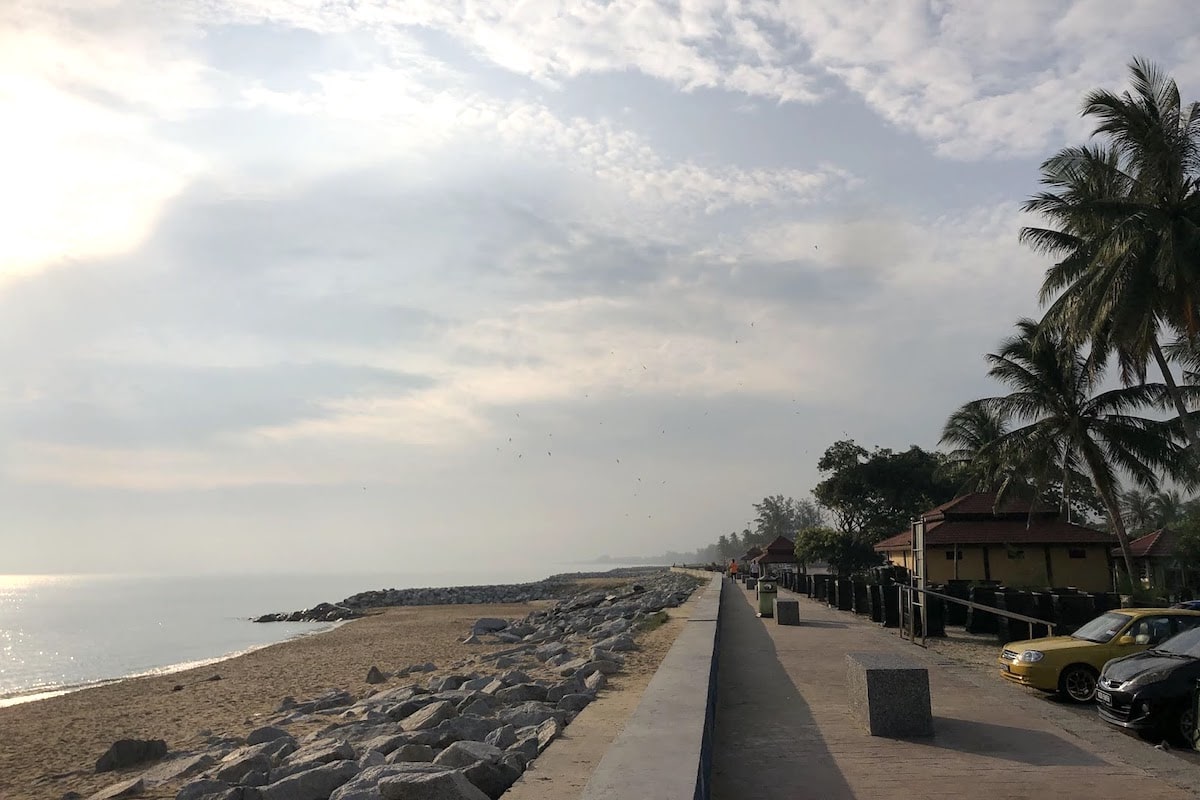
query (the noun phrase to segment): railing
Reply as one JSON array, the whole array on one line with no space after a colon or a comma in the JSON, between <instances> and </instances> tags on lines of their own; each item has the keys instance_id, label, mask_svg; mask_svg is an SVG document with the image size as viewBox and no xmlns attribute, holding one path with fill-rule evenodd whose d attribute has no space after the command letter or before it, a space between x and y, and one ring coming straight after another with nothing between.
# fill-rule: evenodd
<instances>
[{"instance_id":1,"label":"railing","mask_svg":"<svg viewBox=\"0 0 1200 800\"><path fill-rule=\"evenodd\" d=\"M1033 625L1045 625L1050 635L1054 635L1055 623L1021 614L958 598L930 590L898 583L900 608L903 615L907 609L908 629L908 639L916 644L914 607L920 608L925 612L924 597L934 597L988 613L1029 623L1029 638L1033 640ZM927 629L927 614L922 612L921 646L925 645L925 633ZM914 601L912 593L919 593L924 596L921 601Z\"/></svg>"}]
</instances>

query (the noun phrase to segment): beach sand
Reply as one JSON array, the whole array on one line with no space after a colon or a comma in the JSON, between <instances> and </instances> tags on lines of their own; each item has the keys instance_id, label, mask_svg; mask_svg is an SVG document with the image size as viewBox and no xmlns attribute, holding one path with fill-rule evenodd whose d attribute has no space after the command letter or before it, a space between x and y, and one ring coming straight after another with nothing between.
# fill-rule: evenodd
<instances>
[{"instance_id":1,"label":"beach sand","mask_svg":"<svg viewBox=\"0 0 1200 800\"><path fill-rule=\"evenodd\" d=\"M95 763L113 741L123 738L165 739L171 751L202 750L209 734L242 736L274 717L283 697L310 698L332 688L345 688L359 698L372 689L403 685L427 677L395 678L377 688L364 683L371 665L389 671L432 660L443 674L453 663L479 653L505 649L505 645L467 645L460 643L476 619L486 616L517 618L554 603L546 601L527 604L394 607L320 634L295 639L205 667L167 675L133 679L20 705L0 709L0 799L58 800L69 790L86 796L120 780L140 774L140 769L96 775ZM644 685L678 633L679 626L668 624L638 637L643 650L630 654L624 674L611 683L616 691L624 684ZM179 785L148 788L141 798L173 798ZM616 584L621 581L594 581L591 585ZM613 721L618 730L624 719Z\"/></svg>"}]
</instances>

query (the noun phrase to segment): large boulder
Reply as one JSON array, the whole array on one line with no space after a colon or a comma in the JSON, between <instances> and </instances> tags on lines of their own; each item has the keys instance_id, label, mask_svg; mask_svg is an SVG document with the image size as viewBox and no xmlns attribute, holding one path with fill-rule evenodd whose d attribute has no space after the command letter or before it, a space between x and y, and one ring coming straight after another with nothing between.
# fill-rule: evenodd
<instances>
[{"instance_id":1,"label":"large boulder","mask_svg":"<svg viewBox=\"0 0 1200 800\"><path fill-rule=\"evenodd\" d=\"M472 634L481 634L492 633L503 630L508 627L507 621L497 618L485 618L477 619L472 628Z\"/></svg>"},{"instance_id":2,"label":"large boulder","mask_svg":"<svg viewBox=\"0 0 1200 800\"><path fill-rule=\"evenodd\" d=\"M385 682L388 678L387 674L383 673L377 666L371 666L364 681L369 684L380 684Z\"/></svg>"},{"instance_id":3,"label":"large boulder","mask_svg":"<svg viewBox=\"0 0 1200 800\"><path fill-rule=\"evenodd\" d=\"M411 743L402 746L393 751L388 758L388 763L395 763L412 762L417 763L424 762L426 763L434 761L435 753L433 748L428 745Z\"/></svg>"},{"instance_id":4,"label":"large boulder","mask_svg":"<svg viewBox=\"0 0 1200 800\"><path fill-rule=\"evenodd\" d=\"M557 708L564 711L573 716L577 714L593 701L591 696L586 694L569 694L564 696L557 702Z\"/></svg>"},{"instance_id":5,"label":"large boulder","mask_svg":"<svg viewBox=\"0 0 1200 800\"><path fill-rule=\"evenodd\" d=\"M246 745L254 745L290 736L287 730L274 726L265 726L253 730L246 738Z\"/></svg>"},{"instance_id":6,"label":"large boulder","mask_svg":"<svg viewBox=\"0 0 1200 800\"><path fill-rule=\"evenodd\" d=\"M215 758L207 753L181 755L156 764L141 774L148 787L170 782L189 776L207 769L216 762Z\"/></svg>"},{"instance_id":7,"label":"large boulder","mask_svg":"<svg viewBox=\"0 0 1200 800\"><path fill-rule=\"evenodd\" d=\"M203 779L189 783L180 789L176 796L175 800L202 800L206 798L218 796L233 788L228 782L210 779Z\"/></svg>"},{"instance_id":8,"label":"large boulder","mask_svg":"<svg viewBox=\"0 0 1200 800\"><path fill-rule=\"evenodd\" d=\"M434 759L434 763L454 768L461 768L469 766L478 761L498 762L503 754L501 748L479 741L459 741L452 744L444 750Z\"/></svg>"},{"instance_id":9,"label":"large boulder","mask_svg":"<svg viewBox=\"0 0 1200 800\"><path fill-rule=\"evenodd\" d=\"M485 743L495 746L501 749L506 749L517 741L517 739L514 726L506 724L488 734L484 739Z\"/></svg>"},{"instance_id":10,"label":"large boulder","mask_svg":"<svg viewBox=\"0 0 1200 800\"><path fill-rule=\"evenodd\" d=\"M512 725L517 728L539 725L547 719L554 718L561 724L565 722L566 712L559 710L548 704L530 701L501 711L497 715L502 722Z\"/></svg>"},{"instance_id":11,"label":"large boulder","mask_svg":"<svg viewBox=\"0 0 1200 800\"><path fill-rule=\"evenodd\" d=\"M351 761L335 761L294 774L260 789L262 800L327 800L333 792L360 772L359 766Z\"/></svg>"},{"instance_id":12,"label":"large boulder","mask_svg":"<svg viewBox=\"0 0 1200 800\"><path fill-rule=\"evenodd\" d=\"M562 725L557 718L549 718L536 727L535 734L537 740L539 753L544 750L561 733Z\"/></svg>"},{"instance_id":13,"label":"large boulder","mask_svg":"<svg viewBox=\"0 0 1200 800\"><path fill-rule=\"evenodd\" d=\"M487 795L470 782L462 772L443 769L436 772L406 773L385 778L378 783L382 800L490 800Z\"/></svg>"},{"instance_id":14,"label":"large boulder","mask_svg":"<svg viewBox=\"0 0 1200 800\"><path fill-rule=\"evenodd\" d=\"M330 795L330 800L383 800L378 786L382 779L398 775L411 774L415 771L429 771L433 769L440 772L445 770L441 767L434 768L431 764L410 764L406 763L367 768L337 789Z\"/></svg>"},{"instance_id":15,"label":"large boulder","mask_svg":"<svg viewBox=\"0 0 1200 800\"><path fill-rule=\"evenodd\" d=\"M534 683L521 683L503 688L495 694L495 698L502 703L510 705L526 701L545 701L547 697L547 687Z\"/></svg>"},{"instance_id":16,"label":"large boulder","mask_svg":"<svg viewBox=\"0 0 1200 800\"><path fill-rule=\"evenodd\" d=\"M269 773L273 763L271 757L257 748L245 748L232 753L223 760L213 776L218 780L232 784L241 783L246 776L252 773Z\"/></svg>"},{"instance_id":17,"label":"large boulder","mask_svg":"<svg viewBox=\"0 0 1200 800\"><path fill-rule=\"evenodd\" d=\"M121 739L113 743L109 748L97 761L95 771L99 773L122 769L150 761L157 760L167 755L168 749L164 740Z\"/></svg>"},{"instance_id":18,"label":"large boulder","mask_svg":"<svg viewBox=\"0 0 1200 800\"><path fill-rule=\"evenodd\" d=\"M408 732L425 730L434 727L451 718L456 714L455 708L451 702L442 700L432 703L418 710L402 720L401 725L402 729Z\"/></svg>"},{"instance_id":19,"label":"large boulder","mask_svg":"<svg viewBox=\"0 0 1200 800\"><path fill-rule=\"evenodd\" d=\"M306 745L287 756L282 763L287 766L298 765L314 765L344 760L353 760L357 757L354 749L348 742L336 740L320 740Z\"/></svg>"}]
</instances>

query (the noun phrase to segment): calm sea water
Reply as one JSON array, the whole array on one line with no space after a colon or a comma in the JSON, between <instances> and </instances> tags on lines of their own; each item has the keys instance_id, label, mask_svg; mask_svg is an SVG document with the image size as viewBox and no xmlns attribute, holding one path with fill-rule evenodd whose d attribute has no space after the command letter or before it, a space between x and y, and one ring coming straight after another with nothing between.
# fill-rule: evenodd
<instances>
[{"instance_id":1,"label":"calm sea water","mask_svg":"<svg viewBox=\"0 0 1200 800\"><path fill-rule=\"evenodd\" d=\"M265 613L310 607L322 601L337 602L357 592L372 589L524 582L561 572L596 571L609 568L583 564L533 567L475 575L456 573L261 576L193 577L68 575L0 576L0 706L31 700L94 683L137 675L176 671L331 627L320 623L251 623L248 618Z\"/></svg>"}]
</instances>

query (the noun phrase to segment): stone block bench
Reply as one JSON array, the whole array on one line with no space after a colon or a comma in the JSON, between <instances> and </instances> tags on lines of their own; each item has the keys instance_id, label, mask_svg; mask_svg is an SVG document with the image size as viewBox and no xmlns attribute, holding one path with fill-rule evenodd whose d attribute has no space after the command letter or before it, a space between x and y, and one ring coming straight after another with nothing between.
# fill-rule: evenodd
<instances>
[{"instance_id":1,"label":"stone block bench","mask_svg":"<svg viewBox=\"0 0 1200 800\"><path fill-rule=\"evenodd\" d=\"M872 736L912 737L933 736L933 731L928 672L925 666L911 658L887 652L853 652L847 654L849 707L852 717L866 728Z\"/></svg>"},{"instance_id":2,"label":"stone block bench","mask_svg":"<svg viewBox=\"0 0 1200 800\"><path fill-rule=\"evenodd\" d=\"M800 625L799 605L797 600L784 600L776 599L774 603L774 614L777 624L782 625Z\"/></svg>"}]
</instances>

